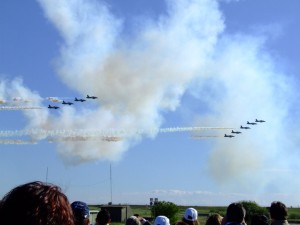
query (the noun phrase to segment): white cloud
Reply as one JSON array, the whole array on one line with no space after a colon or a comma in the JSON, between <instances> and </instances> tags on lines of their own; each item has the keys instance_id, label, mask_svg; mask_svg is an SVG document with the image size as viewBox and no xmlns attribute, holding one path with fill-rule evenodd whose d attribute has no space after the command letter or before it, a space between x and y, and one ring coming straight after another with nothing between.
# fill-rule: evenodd
<instances>
[{"instance_id":1,"label":"white cloud","mask_svg":"<svg viewBox=\"0 0 300 225\"><path fill-rule=\"evenodd\" d=\"M200 1L190 0L168 1L168 10L166 15L161 15L158 21L147 20L133 36L122 39L121 32L123 28L121 20L113 16L105 5L99 2L78 0L70 2L66 1L38 0L44 10L47 17L58 29L65 41L61 48L61 55L57 60L57 69L60 76L67 86L83 94L88 93L98 96L101 101L97 108L90 111L80 112L66 110L51 124L58 129L96 128L103 129L115 128L128 130L139 129L159 128L162 123L162 111L174 111L180 104L180 100L188 85L198 74L207 60L207 56L211 54L219 34L224 29L223 21L216 2L205 0ZM63 143L59 144L60 153L63 157L78 161L88 161L92 159L106 158L115 159L119 156L140 138L138 134L127 134L126 140L121 143L112 144L102 143L101 145L92 143ZM100 118L96 122L94 118Z\"/></svg>"},{"instance_id":2,"label":"white cloud","mask_svg":"<svg viewBox=\"0 0 300 225\"><path fill-rule=\"evenodd\" d=\"M197 114L194 121L202 126L214 124L234 125L238 128L242 123L256 118L268 120L265 124L260 124L248 131L243 131L239 138L227 140L223 138L215 141L211 148L211 153L207 161L207 171L221 187L234 190L239 193L241 188L248 188L254 199L259 199L263 190L272 187L274 193L280 193L282 183L289 182L289 197L299 189L299 182L294 178L294 174L274 174L268 177L263 176L261 170L283 169L290 170L296 165L299 155L297 151L298 135L291 132L290 127L295 128L299 120L290 112L296 101L296 89L292 79L277 68L278 63L264 47L268 37L257 36L257 33L233 35L224 33L225 26L217 1L205 0L169 0L166 14L160 16L157 21L147 20L133 36L122 39L122 21L111 14L107 7L97 1L66 1L38 0L48 18L60 32L65 41L61 47L61 53L56 62L58 74L67 86L82 94L91 93L101 99L95 108L82 111L65 108L56 115L52 115L46 110L40 114L28 115L28 126L33 128L62 129L106 129L115 128L127 130L155 128L159 128L163 122L162 112L174 111L180 106L182 95L189 93L201 102L205 112L191 112ZM127 134L125 141L112 144L105 142L101 143L85 142L78 143L66 142L58 144L60 155L69 162L84 162L101 159L117 160L122 157L122 153L142 138L139 134ZM207 205L210 201L216 204L221 195L203 192L191 193L172 190L160 197L171 201L180 195L184 198L177 200L183 203L194 198L198 194ZM12 91L17 90L20 95L32 98L39 104L40 97L23 87L21 82L16 82ZM230 194L221 198L226 202L243 197L243 194ZM10 85L5 84L1 92L11 93ZM239 182L238 188L235 181Z\"/></svg>"}]
</instances>

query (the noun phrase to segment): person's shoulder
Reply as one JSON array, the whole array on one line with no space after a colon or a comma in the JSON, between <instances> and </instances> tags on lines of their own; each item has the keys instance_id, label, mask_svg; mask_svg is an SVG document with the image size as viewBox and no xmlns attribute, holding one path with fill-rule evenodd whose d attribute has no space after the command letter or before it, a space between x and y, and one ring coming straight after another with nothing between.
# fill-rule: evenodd
<instances>
[{"instance_id":1,"label":"person's shoulder","mask_svg":"<svg viewBox=\"0 0 300 225\"><path fill-rule=\"evenodd\" d=\"M179 221L174 224L175 225L187 225L189 224L183 221Z\"/></svg>"},{"instance_id":2,"label":"person's shoulder","mask_svg":"<svg viewBox=\"0 0 300 225\"><path fill-rule=\"evenodd\" d=\"M153 225L147 220L142 224L145 225Z\"/></svg>"},{"instance_id":3,"label":"person's shoulder","mask_svg":"<svg viewBox=\"0 0 300 225\"><path fill-rule=\"evenodd\" d=\"M228 222L224 225L245 225L245 223L233 222Z\"/></svg>"},{"instance_id":4,"label":"person's shoulder","mask_svg":"<svg viewBox=\"0 0 300 225\"><path fill-rule=\"evenodd\" d=\"M270 225L289 225L289 224L288 220L273 220Z\"/></svg>"}]
</instances>

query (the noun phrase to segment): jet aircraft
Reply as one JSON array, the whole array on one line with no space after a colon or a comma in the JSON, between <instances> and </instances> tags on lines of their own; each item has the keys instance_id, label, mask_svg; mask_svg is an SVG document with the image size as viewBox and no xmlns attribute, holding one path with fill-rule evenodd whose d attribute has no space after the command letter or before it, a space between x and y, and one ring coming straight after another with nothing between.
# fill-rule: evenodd
<instances>
[{"instance_id":1,"label":"jet aircraft","mask_svg":"<svg viewBox=\"0 0 300 225\"><path fill-rule=\"evenodd\" d=\"M57 109L61 107L55 106L53 106L49 105L48 108L51 109Z\"/></svg>"},{"instance_id":2,"label":"jet aircraft","mask_svg":"<svg viewBox=\"0 0 300 225\"><path fill-rule=\"evenodd\" d=\"M255 122L261 122L259 123L265 122L267 121L255 119Z\"/></svg>"},{"instance_id":3,"label":"jet aircraft","mask_svg":"<svg viewBox=\"0 0 300 225\"><path fill-rule=\"evenodd\" d=\"M252 125L256 125L258 123L252 122L247 121L247 124Z\"/></svg>"},{"instance_id":4,"label":"jet aircraft","mask_svg":"<svg viewBox=\"0 0 300 225\"><path fill-rule=\"evenodd\" d=\"M86 98L91 99L97 99L97 97L95 96L91 96L87 95Z\"/></svg>"},{"instance_id":5,"label":"jet aircraft","mask_svg":"<svg viewBox=\"0 0 300 225\"><path fill-rule=\"evenodd\" d=\"M236 136L230 135L225 134L224 137L226 137L231 138Z\"/></svg>"},{"instance_id":6,"label":"jet aircraft","mask_svg":"<svg viewBox=\"0 0 300 225\"><path fill-rule=\"evenodd\" d=\"M231 133L238 134L242 133L243 132L237 131L232 130Z\"/></svg>"},{"instance_id":7,"label":"jet aircraft","mask_svg":"<svg viewBox=\"0 0 300 225\"><path fill-rule=\"evenodd\" d=\"M83 99L77 99L77 98L76 96L74 101L78 101L83 102L87 100Z\"/></svg>"},{"instance_id":8,"label":"jet aircraft","mask_svg":"<svg viewBox=\"0 0 300 225\"><path fill-rule=\"evenodd\" d=\"M252 129L249 127L243 127L241 124L240 128L243 129Z\"/></svg>"},{"instance_id":9,"label":"jet aircraft","mask_svg":"<svg viewBox=\"0 0 300 225\"><path fill-rule=\"evenodd\" d=\"M67 102L63 101L62 104L70 105L74 104L71 102Z\"/></svg>"}]
</instances>

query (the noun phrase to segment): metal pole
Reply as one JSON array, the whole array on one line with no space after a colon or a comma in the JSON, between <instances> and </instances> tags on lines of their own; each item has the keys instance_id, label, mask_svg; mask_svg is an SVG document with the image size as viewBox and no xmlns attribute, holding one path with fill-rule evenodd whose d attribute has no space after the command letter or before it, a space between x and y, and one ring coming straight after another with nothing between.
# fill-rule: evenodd
<instances>
[{"instance_id":1,"label":"metal pole","mask_svg":"<svg viewBox=\"0 0 300 225\"><path fill-rule=\"evenodd\" d=\"M112 205L112 174L111 163L110 165L110 192L111 198L110 201Z\"/></svg>"},{"instance_id":2,"label":"metal pole","mask_svg":"<svg viewBox=\"0 0 300 225\"><path fill-rule=\"evenodd\" d=\"M46 173L46 183L48 183L48 168L47 166Z\"/></svg>"}]
</instances>

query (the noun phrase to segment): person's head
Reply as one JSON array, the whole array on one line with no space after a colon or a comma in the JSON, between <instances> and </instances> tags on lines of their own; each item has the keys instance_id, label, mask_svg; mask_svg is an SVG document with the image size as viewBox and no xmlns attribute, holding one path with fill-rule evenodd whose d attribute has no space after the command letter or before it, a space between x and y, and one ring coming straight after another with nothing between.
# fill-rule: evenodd
<instances>
[{"instance_id":1,"label":"person's head","mask_svg":"<svg viewBox=\"0 0 300 225\"><path fill-rule=\"evenodd\" d=\"M276 220L286 220L288 215L288 211L286 205L279 201L275 201L271 203L270 210L270 215L271 219Z\"/></svg>"},{"instance_id":2,"label":"person's head","mask_svg":"<svg viewBox=\"0 0 300 225\"><path fill-rule=\"evenodd\" d=\"M126 225L141 225L141 223L139 219L135 216L133 216L129 217L126 221Z\"/></svg>"},{"instance_id":3,"label":"person's head","mask_svg":"<svg viewBox=\"0 0 300 225\"><path fill-rule=\"evenodd\" d=\"M184 215L182 219L182 221L190 225L198 225L198 213L196 209L192 208L187 208Z\"/></svg>"},{"instance_id":4,"label":"person's head","mask_svg":"<svg viewBox=\"0 0 300 225\"><path fill-rule=\"evenodd\" d=\"M73 209L74 221L75 225L88 225L89 223L89 208L87 204L83 202L79 201L76 201L71 204L72 211Z\"/></svg>"},{"instance_id":5,"label":"person's head","mask_svg":"<svg viewBox=\"0 0 300 225\"><path fill-rule=\"evenodd\" d=\"M223 217L221 215L217 214L213 214L209 216L207 220L205 225L221 225Z\"/></svg>"},{"instance_id":6,"label":"person's head","mask_svg":"<svg viewBox=\"0 0 300 225\"><path fill-rule=\"evenodd\" d=\"M226 214L226 218L227 222L243 223L241 222L243 222L246 215L246 211L241 203L237 202L238 203L231 203L227 208Z\"/></svg>"},{"instance_id":7,"label":"person's head","mask_svg":"<svg viewBox=\"0 0 300 225\"><path fill-rule=\"evenodd\" d=\"M158 216L155 218L154 225L170 225L170 221L168 217L164 216L160 215L162 216Z\"/></svg>"},{"instance_id":8,"label":"person's head","mask_svg":"<svg viewBox=\"0 0 300 225\"><path fill-rule=\"evenodd\" d=\"M0 225L7 225L12 224L33 225L74 225L72 210L69 202L65 194L63 194L58 186L35 181L18 186L14 188L3 197L0 207Z\"/></svg>"},{"instance_id":9,"label":"person's head","mask_svg":"<svg viewBox=\"0 0 300 225\"><path fill-rule=\"evenodd\" d=\"M252 216L251 221L251 225L269 225L269 219L264 215L256 214Z\"/></svg>"},{"instance_id":10,"label":"person's head","mask_svg":"<svg viewBox=\"0 0 300 225\"><path fill-rule=\"evenodd\" d=\"M109 214L108 210L104 209L101 209L98 213L96 219L96 223L97 221L98 225L105 225L110 223L111 222L110 213Z\"/></svg>"}]
</instances>

